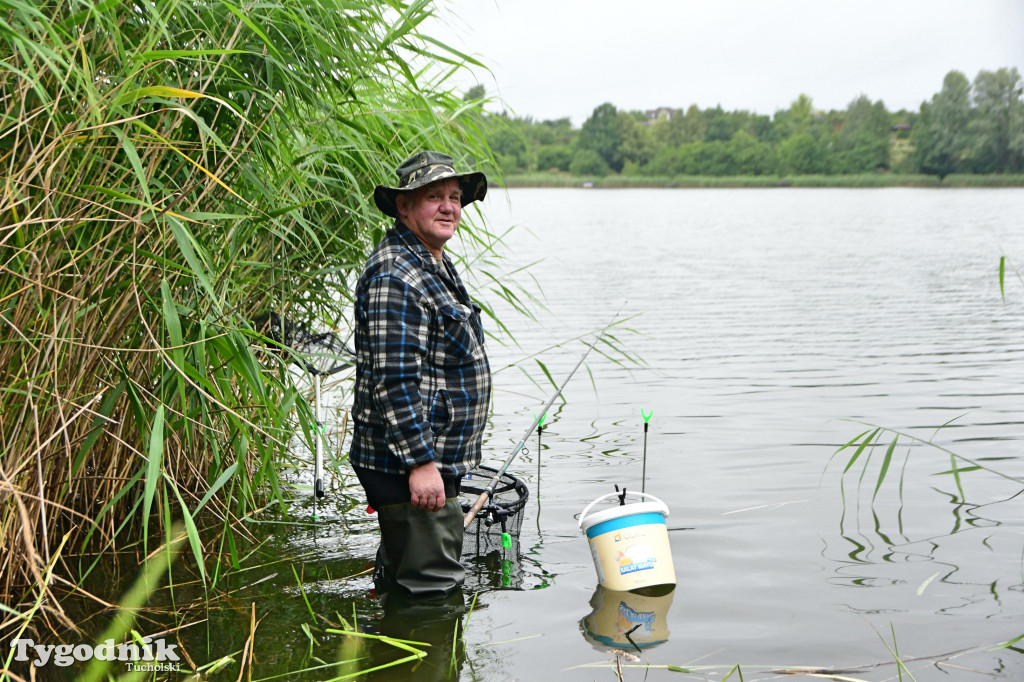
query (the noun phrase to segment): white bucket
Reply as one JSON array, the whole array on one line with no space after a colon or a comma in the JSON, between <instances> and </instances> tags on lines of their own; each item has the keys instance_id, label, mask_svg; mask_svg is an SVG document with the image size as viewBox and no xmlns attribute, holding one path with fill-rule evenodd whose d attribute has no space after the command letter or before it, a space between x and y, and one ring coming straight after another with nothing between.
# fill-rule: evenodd
<instances>
[{"instance_id":1,"label":"white bucket","mask_svg":"<svg viewBox=\"0 0 1024 682\"><path fill-rule=\"evenodd\" d=\"M579 527L586 533L600 584L610 591L627 591L663 585L675 585L676 580L665 520L669 513L667 506L658 498L643 492L628 492L653 500L617 506L587 515L594 505L609 498L619 497L621 493L613 492L596 499L585 508L580 516Z\"/></svg>"}]
</instances>

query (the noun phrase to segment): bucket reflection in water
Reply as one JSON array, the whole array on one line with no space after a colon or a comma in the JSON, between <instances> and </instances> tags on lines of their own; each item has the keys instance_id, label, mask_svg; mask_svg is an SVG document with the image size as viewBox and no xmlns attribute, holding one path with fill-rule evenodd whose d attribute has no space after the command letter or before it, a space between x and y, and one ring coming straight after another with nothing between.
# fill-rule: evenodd
<instances>
[{"instance_id":1,"label":"bucket reflection in water","mask_svg":"<svg viewBox=\"0 0 1024 682\"><path fill-rule=\"evenodd\" d=\"M579 622L585 639L601 651L610 647L633 651L657 646L667 641L670 633L667 624L667 615L674 596L674 586L663 586L656 588L646 588L640 591L613 591L598 585L590 601L592 611Z\"/></svg>"},{"instance_id":2,"label":"bucket reflection in water","mask_svg":"<svg viewBox=\"0 0 1024 682\"><path fill-rule=\"evenodd\" d=\"M592 502L580 514L579 526L587 536L600 585L615 592L662 586L674 586L676 581L666 522L669 510L661 500L647 493L628 493L652 500L625 504L626 492L605 494ZM611 498L619 498L620 505L592 513L588 513L597 503Z\"/></svg>"}]
</instances>

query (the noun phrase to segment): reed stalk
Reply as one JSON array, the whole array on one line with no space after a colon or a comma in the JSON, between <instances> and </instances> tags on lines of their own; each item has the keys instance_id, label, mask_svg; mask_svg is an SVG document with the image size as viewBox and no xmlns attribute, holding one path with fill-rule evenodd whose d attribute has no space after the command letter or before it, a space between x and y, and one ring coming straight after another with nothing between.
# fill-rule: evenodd
<instances>
[{"instance_id":1,"label":"reed stalk","mask_svg":"<svg viewBox=\"0 0 1024 682\"><path fill-rule=\"evenodd\" d=\"M312 423L310 406L287 365L287 353L260 352L270 342L250 321L271 310L321 330L345 327L338 312L366 255L388 224L372 206L371 191L414 148L444 148L467 166L491 156L474 131L473 107L446 87L447 78L470 59L420 31L432 9L429 0L213 2L5 1L0 14L0 158L4 171L0 216L0 598L0 640L34 614L35 630L62 622L57 590L73 590L109 552L128 552L141 564L150 549L169 541L172 523L181 520L187 533L190 570L211 585L225 567L207 573L212 530L228 537L223 563L239 566L232 535L242 532L237 520L270 503L283 504L286 495L277 473L296 423ZM482 256L496 240L468 225L466 243Z\"/></svg>"}]
</instances>

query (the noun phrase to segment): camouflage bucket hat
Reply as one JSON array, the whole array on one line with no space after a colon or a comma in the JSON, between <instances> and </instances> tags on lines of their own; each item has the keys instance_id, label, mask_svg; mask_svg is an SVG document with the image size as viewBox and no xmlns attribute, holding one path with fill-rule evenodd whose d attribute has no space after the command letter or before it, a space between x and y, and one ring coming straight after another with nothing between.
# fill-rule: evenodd
<instances>
[{"instance_id":1,"label":"camouflage bucket hat","mask_svg":"<svg viewBox=\"0 0 1024 682\"><path fill-rule=\"evenodd\" d=\"M374 200L378 208L387 215L394 218L398 217L396 198L399 192L408 192L436 181L449 178L457 178L461 186L462 192L461 206L465 206L471 202L484 199L487 191L487 178L482 172L472 172L460 174L455 171L452 157L435 151L420 151L407 159L395 170L399 180L398 188L379 184L374 191Z\"/></svg>"}]
</instances>

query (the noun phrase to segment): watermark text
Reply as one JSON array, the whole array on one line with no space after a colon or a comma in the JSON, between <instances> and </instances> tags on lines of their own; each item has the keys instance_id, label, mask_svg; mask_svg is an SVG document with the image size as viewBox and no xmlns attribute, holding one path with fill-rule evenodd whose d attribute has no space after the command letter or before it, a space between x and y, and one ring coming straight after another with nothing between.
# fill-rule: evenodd
<instances>
[{"instance_id":1,"label":"watermark text","mask_svg":"<svg viewBox=\"0 0 1024 682\"><path fill-rule=\"evenodd\" d=\"M163 639L155 639L145 636L141 641L116 644L113 639L108 639L96 646L88 644L72 644L50 645L35 644L32 639L16 639L10 645L15 649L14 660L24 662L31 660L34 666L40 667L52 664L59 667L69 666L76 662L83 662L95 659L106 661L116 661L126 663L129 670L163 671L176 671L180 669L179 656L175 651L178 645L166 643Z\"/></svg>"}]
</instances>

